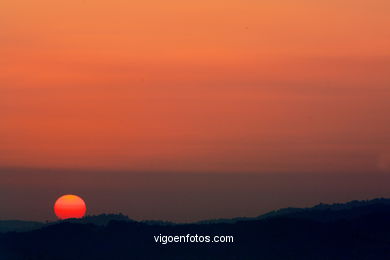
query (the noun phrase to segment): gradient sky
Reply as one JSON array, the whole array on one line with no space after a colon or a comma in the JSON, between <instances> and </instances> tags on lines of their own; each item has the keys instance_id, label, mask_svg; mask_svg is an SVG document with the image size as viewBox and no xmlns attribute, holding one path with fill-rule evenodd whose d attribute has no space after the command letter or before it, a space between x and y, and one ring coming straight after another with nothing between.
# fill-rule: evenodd
<instances>
[{"instance_id":1,"label":"gradient sky","mask_svg":"<svg viewBox=\"0 0 390 260\"><path fill-rule=\"evenodd\" d=\"M40 180L39 188L49 192L39 196L42 204L55 201L58 192L68 193L66 185L58 186L55 178L66 178L69 190L83 193L94 204L101 188L112 197L122 196L123 183L140 184L137 195L144 194L139 203L152 203L144 193L170 200L172 194L181 194L183 187L195 191L200 181L188 182L188 178L219 178L226 189L199 186L208 195L197 200L196 212L180 210L182 204L171 203L169 213L153 212L142 207L133 212L134 206L105 202L91 213L119 210L143 218L159 218L179 220L254 214L273 207L328 201L386 195L390 193L359 189L365 183L378 181L390 171L390 2L386 0L276 0L262 1L246 0L172 1L84 0L1 0L0 8L0 193L5 201L0 209L9 218L46 218L49 214L22 210L18 205L25 205L21 191L38 189L31 179ZM288 197L305 187L309 190L324 178L329 180L323 194L308 200L298 194L293 202ZM280 176L302 180L303 184L279 190ZM205 201L218 193L236 203L228 207L227 202L208 206ZM172 192L151 192L152 187L143 184L145 178L151 178ZM273 199L249 202L243 194L246 189L253 190L253 196L271 195ZM361 182L348 187L335 185L338 178L349 181L356 175ZM114 176L108 186L104 175ZM270 186L259 185L263 177ZM352 196L335 195L350 192ZM213 207L217 212L206 213Z\"/></svg>"}]
</instances>

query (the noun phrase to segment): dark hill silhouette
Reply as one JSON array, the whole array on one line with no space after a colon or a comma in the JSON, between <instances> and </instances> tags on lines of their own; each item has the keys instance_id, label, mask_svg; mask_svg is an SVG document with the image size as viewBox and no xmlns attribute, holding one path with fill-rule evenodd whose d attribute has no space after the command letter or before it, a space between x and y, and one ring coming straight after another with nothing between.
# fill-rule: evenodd
<instances>
[{"instance_id":1,"label":"dark hill silhouette","mask_svg":"<svg viewBox=\"0 0 390 260\"><path fill-rule=\"evenodd\" d=\"M245 217L229 219L216 219L196 222L200 224L221 223L234 223L240 221L258 220L279 217L284 217L314 220L324 222L341 219L347 219L361 216L367 213L372 213L377 210L381 211L385 205L390 206L390 199L378 198L378 199L359 201L356 200L346 203L324 204L322 203L310 208L286 208L277 210L252 218Z\"/></svg>"},{"instance_id":2,"label":"dark hill silhouette","mask_svg":"<svg viewBox=\"0 0 390 260\"><path fill-rule=\"evenodd\" d=\"M223 220L217 221L210 221L206 224L170 224L150 222L138 222L132 221L123 216L115 220L104 221L109 218L117 218L117 215L105 215L77 221L72 220L48 225L36 230L25 232L11 232L0 235L0 259L58 260L89 259L263 259L267 260L286 259L390 259L390 200L383 199L368 201L352 202L347 204L321 205L306 209L287 209L275 211L257 218L240 220L236 219L227 223ZM165 235L229 235L234 236L234 243L169 243L165 245L154 242L154 236Z\"/></svg>"},{"instance_id":3,"label":"dark hill silhouette","mask_svg":"<svg viewBox=\"0 0 390 260\"><path fill-rule=\"evenodd\" d=\"M111 221L135 221L130 219L129 218L129 217L120 213L121 214L107 214L95 215L87 216L81 219L69 219L64 222L67 222L85 224L92 224L100 226L104 226L108 224Z\"/></svg>"},{"instance_id":4,"label":"dark hill silhouette","mask_svg":"<svg viewBox=\"0 0 390 260\"><path fill-rule=\"evenodd\" d=\"M38 229L44 226L44 223L31 221L10 220L2 220L4 221L0 221L0 233L11 232L11 231L20 232L29 231L33 230Z\"/></svg>"}]
</instances>

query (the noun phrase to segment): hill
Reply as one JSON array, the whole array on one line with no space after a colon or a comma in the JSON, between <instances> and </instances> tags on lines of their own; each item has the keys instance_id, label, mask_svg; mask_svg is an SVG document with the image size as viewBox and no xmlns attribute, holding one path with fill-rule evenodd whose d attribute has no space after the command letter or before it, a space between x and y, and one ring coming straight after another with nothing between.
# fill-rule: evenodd
<instances>
[{"instance_id":1,"label":"hill","mask_svg":"<svg viewBox=\"0 0 390 260\"><path fill-rule=\"evenodd\" d=\"M32 231L24 232L11 232L0 235L0 259L14 260L23 259L37 260L52 259L62 260L85 259L203 259L264 259L268 260L285 259L333 259L390 259L390 203L386 198L368 201L356 201L344 204L322 205L305 209L282 209L256 218L230 221L229 223L221 221L212 221L208 223L176 224L131 221L124 216L117 220L103 221L118 216L108 215L97 217L99 225L84 221L69 221L54 223ZM215 236L233 238L229 243L207 242L164 242L164 236L178 236L187 237L211 236L211 242Z\"/></svg>"}]
</instances>

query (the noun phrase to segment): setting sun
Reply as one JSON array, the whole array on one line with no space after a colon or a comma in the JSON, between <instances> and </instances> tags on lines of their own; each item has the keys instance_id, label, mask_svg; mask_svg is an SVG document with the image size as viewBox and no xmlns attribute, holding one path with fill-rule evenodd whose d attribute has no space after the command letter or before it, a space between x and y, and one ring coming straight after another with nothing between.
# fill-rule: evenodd
<instances>
[{"instance_id":1,"label":"setting sun","mask_svg":"<svg viewBox=\"0 0 390 260\"><path fill-rule=\"evenodd\" d=\"M58 218L62 220L72 218L81 218L85 215L86 211L86 205L83 199L78 196L74 195L64 195L57 199L55 203L54 208L55 213Z\"/></svg>"}]
</instances>

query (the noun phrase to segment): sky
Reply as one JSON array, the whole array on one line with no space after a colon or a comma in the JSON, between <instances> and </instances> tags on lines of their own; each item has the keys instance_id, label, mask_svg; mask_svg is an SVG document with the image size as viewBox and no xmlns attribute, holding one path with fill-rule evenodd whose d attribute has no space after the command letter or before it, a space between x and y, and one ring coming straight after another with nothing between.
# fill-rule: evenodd
<instances>
[{"instance_id":1,"label":"sky","mask_svg":"<svg viewBox=\"0 0 390 260\"><path fill-rule=\"evenodd\" d=\"M255 214L283 206L304 206L323 201L330 202L349 199L364 199L376 196L390 196L390 186L381 183L390 171L390 2L386 0L317 0L271 0L145 1L105 0L1 0L0 8L0 194L5 203L0 204L0 218L20 218L43 219L53 217L47 208L61 193L78 192L88 198L92 207L90 213L118 211L141 218L182 221L213 217L230 217ZM23 196L24 190L40 203L40 211L34 210ZM308 195L320 182L324 184L321 194ZM291 181L291 187L281 185L281 179ZM379 188L362 188L367 182ZM140 201L129 199L134 193ZM193 195L184 195L184 187ZM182 201L173 199L181 193ZM198 189L208 196L196 193Z\"/></svg>"}]
</instances>

